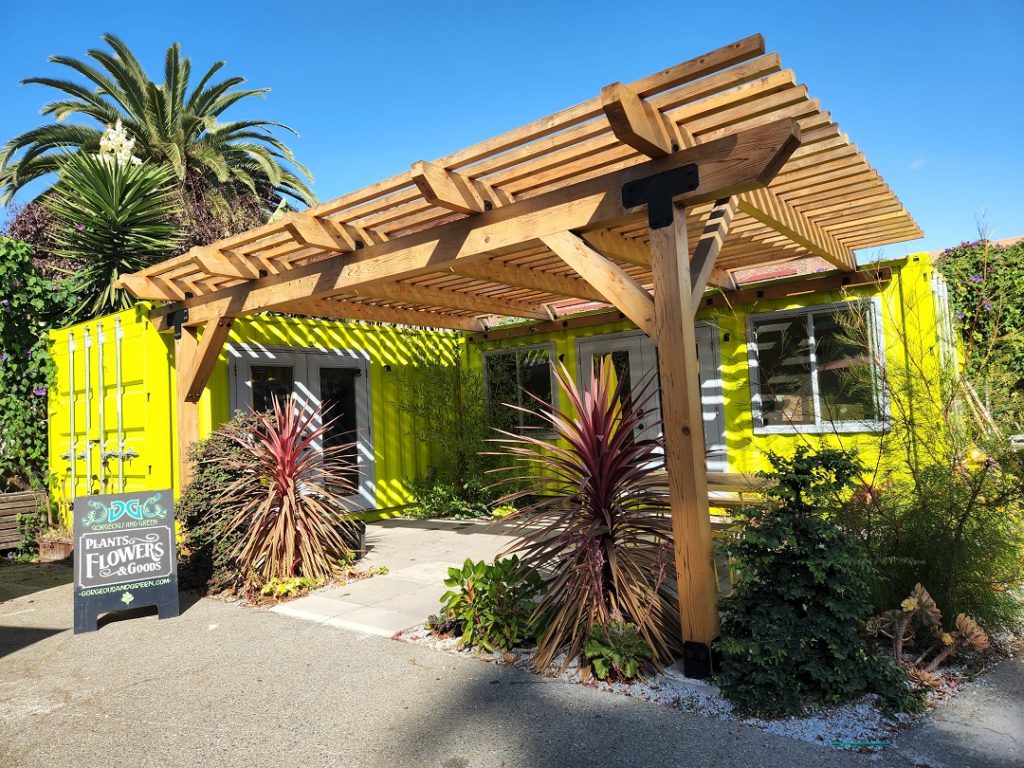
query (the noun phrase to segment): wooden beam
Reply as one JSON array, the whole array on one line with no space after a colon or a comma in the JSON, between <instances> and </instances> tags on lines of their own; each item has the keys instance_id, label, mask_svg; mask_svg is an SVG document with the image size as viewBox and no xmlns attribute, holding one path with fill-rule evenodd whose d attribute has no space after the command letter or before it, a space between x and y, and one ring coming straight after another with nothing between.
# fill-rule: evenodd
<instances>
[{"instance_id":1,"label":"wooden beam","mask_svg":"<svg viewBox=\"0 0 1024 768\"><path fill-rule=\"evenodd\" d=\"M391 282L360 290L359 294L390 302L414 304L473 312L483 315L495 315L536 319L545 319L549 317L548 312L541 307L523 302L494 298L444 289L398 282Z\"/></svg>"},{"instance_id":2,"label":"wooden beam","mask_svg":"<svg viewBox=\"0 0 1024 768\"><path fill-rule=\"evenodd\" d=\"M175 373L176 383L175 396L177 439L177 469L178 491L182 492L192 479L191 465L188 457L190 448L199 438L199 407L198 402L188 400L186 396L190 386L193 369L199 344L197 328L182 327L180 335L175 341Z\"/></svg>"},{"instance_id":3,"label":"wooden beam","mask_svg":"<svg viewBox=\"0 0 1024 768\"><path fill-rule=\"evenodd\" d=\"M704 229L696 245L690 266L691 292L691 303L694 310L699 306L699 302L715 270L716 261L728 232L738 204L734 197L719 199L708 215Z\"/></svg>"},{"instance_id":4,"label":"wooden beam","mask_svg":"<svg viewBox=\"0 0 1024 768\"><path fill-rule=\"evenodd\" d=\"M290 212L284 216L282 220L286 229L297 243L305 246L314 247L330 252L341 253L352 251L356 249L355 240L342 228L337 227L331 220L316 217L311 214L303 212Z\"/></svg>"},{"instance_id":5,"label":"wooden beam","mask_svg":"<svg viewBox=\"0 0 1024 768\"><path fill-rule=\"evenodd\" d=\"M856 269L856 263L852 251L842 245L830 234L767 188L763 188L746 192L740 195L738 201L739 210L783 235L812 254L820 256L839 268L848 271Z\"/></svg>"},{"instance_id":6,"label":"wooden beam","mask_svg":"<svg viewBox=\"0 0 1024 768\"><path fill-rule=\"evenodd\" d=\"M651 231L651 247L656 316L656 338L659 351L660 394L663 422L665 460L669 484L675 561L680 601L680 615L683 640L709 646L718 633L717 582L713 562L713 548L710 522L697 346L691 302L692 293L685 214L681 208L676 208L673 225Z\"/></svg>"},{"instance_id":7,"label":"wooden beam","mask_svg":"<svg viewBox=\"0 0 1024 768\"><path fill-rule=\"evenodd\" d=\"M255 279L259 277L258 268L254 267L247 259L231 251L222 251L208 247L193 247L189 252L195 265L209 275L241 279Z\"/></svg>"},{"instance_id":8,"label":"wooden beam","mask_svg":"<svg viewBox=\"0 0 1024 768\"><path fill-rule=\"evenodd\" d=\"M652 158L662 157L694 144L693 137L682 133L678 126L629 87L619 82L603 87L601 94L602 108L616 137L623 143Z\"/></svg>"},{"instance_id":9,"label":"wooden beam","mask_svg":"<svg viewBox=\"0 0 1024 768\"><path fill-rule=\"evenodd\" d=\"M165 281L158 281L153 278L146 277L137 273L121 274L115 282L115 287L126 290L137 298L165 301L177 301L181 299L181 294L167 286Z\"/></svg>"},{"instance_id":10,"label":"wooden beam","mask_svg":"<svg viewBox=\"0 0 1024 768\"><path fill-rule=\"evenodd\" d=\"M200 399L229 333L232 322L232 318L222 318L207 323L199 340L188 373L185 400L190 403L197 403Z\"/></svg>"},{"instance_id":11,"label":"wooden beam","mask_svg":"<svg viewBox=\"0 0 1024 768\"><path fill-rule=\"evenodd\" d=\"M852 273L832 272L822 275L761 283L704 296L700 299L701 309L721 308L726 309L762 301L818 295L825 293L851 290L867 286L877 287L891 279L891 268L883 268L861 270ZM480 336L469 337L470 342L505 340L573 329L588 328L620 321L625 317L619 309L567 314L555 320L541 323L521 323L506 325L490 329Z\"/></svg>"},{"instance_id":12,"label":"wooden beam","mask_svg":"<svg viewBox=\"0 0 1024 768\"><path fill-rule=\"evenodd\" d=\"M605 298L585 281L577 279L493 260L483 261L460 261L452 267L453 273L468 277L500 285L508 285L551 294L559 297L583 299L590 301L604 302Z\"/></svg>"},{"instance_id":13,"label":"wooden beam","mask_svg":"<svg viewBox=\"0 0 1024 768\"><path fill-rule=\"evenodd\" d=\"M455 211L468 214L481 213L487 209L485 201L476 189L472 180L456 172L450 171L434 163L419 161L412 165L412 180L429 203Z\"/></svg>"},{"instance_id":14,"label":"wooden beam","mask_svg":"<svg viewBox=\"0 0 1024 768\"><path fill-rule=\"evenodd\" d=\"M422 311L340 301L306 299L279 306L278 311L294 314L330 318L340 320L356 320L431 328L441 328L473 332L483 332L487 330L486 324L478 318L452 315Z\"/></svg>"},{"instance_id":15,"label":"wooden beam","mask_svg":"<svg viewBox=\"0 0 1024 768\"><path fill-rule=\"evenodd\" d=\"M620 267L597 252L579 237L569 231L540 237L541 241L601 294L607 302L615 306L651 338L655 338L655 311L654 302L646 289Z\"/></svg>"},{"instance_id":16,"label":"wooden beam","mask_svg":"<svg viewBox=\"0 0 1024 768\"><path fill-rule=\"evenodd\" d=\"M648 161L439 226L403 235L344 255L301 266L242 285L232 287L153 311L152 318L157 321L171 309L189 307L189 324L199 324L219 315L237 316L267 309L312 296L321 298L357 290L362 286L451 269L459 262L482 258L494 251L528 243L544 235L565 231L604 229L642 219L647 212L622 206L622 184L695 162L700 166L700 184L695 190L677 196L677 201L693 205L757 188L769 182L799 144L799 130L792 119L763 125L722 139L701 144L660 159Z\"/></svg>"},{"instance_id":17,"label":"wooden beam","mask_svg":"<svg viewBox=\"0 0 1024 768\"><path fill-rule=\"evenodd\" d=\"M649 267L651 262L649 248L643 241L627 238L616 232L609 230L592 230L583 234L583 238L596 250L607 257L638 266Z\"/></svg>"}]
</instances>

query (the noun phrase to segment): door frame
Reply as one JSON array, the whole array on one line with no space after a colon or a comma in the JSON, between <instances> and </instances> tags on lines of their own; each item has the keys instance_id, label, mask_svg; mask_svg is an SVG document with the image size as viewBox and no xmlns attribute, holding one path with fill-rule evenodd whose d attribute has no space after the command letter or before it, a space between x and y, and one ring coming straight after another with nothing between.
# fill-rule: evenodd
<instances>
[{"instance_id":1,"label":"door frame","mask_svg":"<svg viewBox=\"0 0 1024 768\"><path fill-rule=\"evenodd\" d=\"M637 351L640 357L636 364L630 362L630 379L634 387L644 381L650 379L652 369L654 373L653 379L657 379L657 360L656 347L642 331L627 331L602 334L595 334L576 338L577 381L580 387L585 387L589 384L592 373L592 366L586 358L593 353L586 348L592 345L599 346L600 352ZM646 396L647 405L646 412L654 412L658 417L656 423L660 423L661 406L658 385L654 383L655 391ZM637 436L642 439L657 439L659 432L653 425L644 428ZM648 352L652 352L650 361L646 359Z\"/></svg>"},{"instance_id":2,"label":"door frame","mask_svg":"<svg viewBox=\"0 0 1024 768\"><path fill-rule=\"evenodd\" d=\"M718 325L711 321L694 322L698 343L698 359L700 371L700 385L702 405L702 412L710 406L714 406L715 414L714 419L703 421L706 449L712 453L707 457L708 471L727 472L729 463L725 426L724 403ZM588 354L587 346L602 342L611 343L610 351L627 348L627 344L638 341L643 359L643 348L645 344L654 354L651 364L657 369L657 344L640 330L627 331L581 336L576 339L577 380L580 386L585 386L589 379L589 370L585 358ZM707 439L708 421L714 424L721 440L714 442ZM660 418L660 395L655 395L651 405L657 408ZM651 369L642 359L640 375Z\"/></svg>"},{"instance_id":3,"label":"door frame","mask_svg":"<svg viewBox=\"0 0 1024 768\"><path fill-rule=\"evenodd\" d=\"M357 450L359 477L357 493L343 498L343 502L354 512L376 509L376 468L375 445L372 412L372 390L370 376L369 354L364 350L318 347L314 348L279 345L266 345L249 342L225 344L225 352L228 357L230 405L231 414L252 406L251 367L255 365L291 365L293 369L293 400L298 401L307 415L320 404L320 386L319 373L322 368L345 368L357 370L356 399ZM322 418L315 414L313 424L318 427L322 424Z\"/></svg>"}]
</instances>

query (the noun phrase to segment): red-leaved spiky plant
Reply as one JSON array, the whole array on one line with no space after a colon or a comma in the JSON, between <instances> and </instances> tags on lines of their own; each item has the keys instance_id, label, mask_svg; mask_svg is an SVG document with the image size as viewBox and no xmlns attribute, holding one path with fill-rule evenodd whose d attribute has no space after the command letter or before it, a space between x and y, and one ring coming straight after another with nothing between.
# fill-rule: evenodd
<instances>
[{"instance_id":1,"label":"red-leaved spiky plant","mask_svg":"<svg viewBox=\"0 0 1024 768\"><path fill-rule=\"evenodd\" d=\"M354 493L354 479L358 470L344 456L352 444L325 448L322 453L313 449L314 442L323 438L331 422L318 427L312 425L315 413L304 416L290 399L280 400L274 397L271 414L257 413L257 428L249 435L232 434L228 437L243 449L239 458L230 458L226 461L241 476L224 490L218 502L229 512L224 535L237 532L240 536L231 553L249 585L259 585L276 577L281 579L300 575L316 579L327 579L352 557L350 544L355 522L342 503L342 497Z\"/></svg>"},{"instance_id":2,"label":"red-leaved spiky plant","mask_svg":"<svg viewBox=\"0 0 1024 768\"><path fill-rule=\"evenodd\" d=\"M669 661L678 650L679 629L667 483L664 472L662 440L640 436L641 416L655 393L649 380L641 395L623 398L625 383L618 383L610 360L606 358L587 389L579 392L564 365L555 369L561 395L560 407L554 407L536 398L537 407L519 409L531 414L555 440L534 431L504 432L497 441L510 466L500 469L516 489L502 501L528 503L507 518L516 525L517 539L508 549L517 552L525 564L540 571L546 588L535 617L543 623L534 664L538 670L547 669L563 652L562 669L578 657L593 626L606 626L613 620L633 623L659 661Z\"/></svg>"}]
</instances>

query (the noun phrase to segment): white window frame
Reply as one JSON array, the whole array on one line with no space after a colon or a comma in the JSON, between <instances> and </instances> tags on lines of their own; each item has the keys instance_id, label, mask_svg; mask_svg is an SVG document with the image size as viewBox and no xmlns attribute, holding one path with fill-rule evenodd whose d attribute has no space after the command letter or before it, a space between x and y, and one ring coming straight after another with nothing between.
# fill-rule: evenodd
<instances>
[{"instance_id":1,"label":"white window frame","mask_svg":"<svg viewBox=\"0 0 1024 768\"><path fill-rule=\"evenodd\" d=\"M876 297L813 305L800 308L752 314L747 317L746 341L754 434L786 434L873 433L886 432L889 427L889 404L884 385L885 355L885 344L881 319L881 299ZM854 310L867 307L869 354L874 375L876 405L880 418L875 420L859 420L839 421L822 419L818 387L818 377L813 320L813 314L838 310ZM811 424L791 424L765 425L763 419L763 404L754 328L758 322L804 316L807 320L809 348L808 350L812 388L812 402L815 422Z\"/></svg>"},{"instance_id":2,"label":"white window frame","mask_svg":"<svg viewBox=\"0 0 1024 768\"><path fill-rule=\"evenodd\" d=\"M551 407L557 409L559 402L559 387L551 364L558 360L555 342L545 342L529 345L512 345L485 350L482 355L485 404L488 414L491 410L488 358L498 355L525 353L534 350L544 350L548 351L550 383L552 396ZM552 434L551 430L543 428L531 429L527 432L534 436L547 436ZM536 405L531 399L526 405ZM521 423L518 429L523 429Z\"/></svg>"}]
</instances>

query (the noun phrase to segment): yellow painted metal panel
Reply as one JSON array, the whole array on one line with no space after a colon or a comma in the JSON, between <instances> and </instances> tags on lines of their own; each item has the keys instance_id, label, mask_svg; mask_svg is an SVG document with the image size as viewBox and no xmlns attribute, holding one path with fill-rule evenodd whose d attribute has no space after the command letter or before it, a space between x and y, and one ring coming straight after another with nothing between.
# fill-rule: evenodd
<instances>
[{"instance_id":1,"label":"yellow painted metal panel","mask_svg":"<svg viewBox=\"0 0 1024 768\"><path fill-rule=\"evenodd\" d=\"M172 486L178 493L174 357L172 334L159 334L147 318L147 308L143 304L134 309L50 333L57 367L57 384L50 392L50 463L55 497L68 501L77 494L119 491L116 459L108 458L100 483L99 450L116 450L116 363L113 336L115 324L122 328L122 394L125 449L139 454L125 463L125 491ZM368 355L375 455L376 504L381 511L411 503L410 482L430 469L430 447L413 438L414 425L399 407L403 377L416 375L417 364L427 358L452 363L460 352L461 338L453 333L296 318L258 316L235 321L227 343L321 350L358 350ZM200 400L200 433L202 437L231 416L228 352L222 353ZM75 481L72 485L72 463L66 455L70 445L73 412L79 453L88 440L92 447L90 472L86 472L84 455L75 462ZM103 363L105 429L98 429L100 359ZM90 339L88 388L86 387L84 346L87 334ZM69 335L77 344L72 367L68 351ZM107 336L101 352L95 340L100 328ZM69 397L69 371L74 370L75 396ZM88 412L90 427L86 435L85 420Z\"/></svg>"},{"instance_id":2,"label":"yellow painted metal panel","mask_svg":"<svg viewBox=\"0 0 1024 768\"><path fill-rule=\"evenodd\" d=\"M57 370L56 379L49 392L49 459L52 495L66 511L75 495L172 487L170 434L172 422L168 386L171 375L170 359L166 342L148 321L145 304L130 310L51 332L50 339ZM117 349L121 357L119 387Z\"/></svg>"},{"instance_id":3,"label":"yellow painted metal panel","mask_svg":"<svg viewBox=\"0 0 1024 768\"><path fill-rule=\"evenodd\" d=\"M767 450L789 455L799 444L839 447L858 454L867 466L875 465L879 457L882 432L815 434L808 433L762 434L754 430L751 383L746 336L748 318L753 314L872 298L879 302L886 362L894 384L908 390L913 387L930 389L923 398L920 392L907 393L908 401L928 403L940 381L939 320L932 291L933 267L927 254L919 254L886 263L893 271L893 280L879 287L869 286L844 292L839 291L739 305L723 310L699 311L696 319L717 326L724 409L727 455L730 472L753 472L768 469ZM558 331L493 342L484 341L470 345L470 365L481 366L483 353L488 350L551 343L575 378L579 380L576 341L581 338L636 329L629 321L620 321L574 330Z\"/></svg>"}]
</instances>

